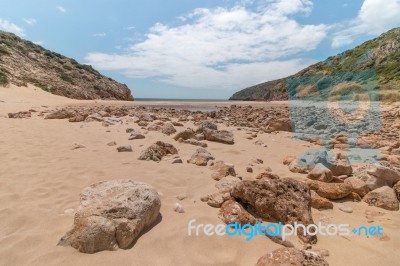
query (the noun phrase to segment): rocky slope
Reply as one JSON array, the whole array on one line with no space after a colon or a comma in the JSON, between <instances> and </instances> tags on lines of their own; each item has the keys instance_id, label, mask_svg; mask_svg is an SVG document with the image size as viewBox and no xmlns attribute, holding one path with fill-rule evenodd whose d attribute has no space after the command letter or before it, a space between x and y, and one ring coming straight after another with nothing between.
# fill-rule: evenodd
<instances>
[{"instance_id":1,"label":"rocky slope","mask_svg":"<svg viewBox=\"0 0 400 266\"><path fill-rule=\"evenodd\" d=\"M57 53L47 50L40 46L20 38L14 34L0 31L0 86L10 83L20 86L25 86L29 83L37 86L51 93L75 99L98 99L121 100L133 100L133 97L128 87L102 75L90 66L80 64L73 59L68 58Z\"/></svg>"},{"instance_id":2,"label":"rocky slope","mask_svg":"<svg viewBox=\"0 0 400 266\"><path fill-rule=\"evenodd\" d=\"M288 99L287 90L287 85L293 85L293 82L299 81L310 86L304 86L295 92L299 95L309 95L315 93L319 93L324 98L329 97L335 85L342 83L347 83L347 92L352 88L354 92L354 83L368 86L379 96L381 100L390 101L400 101L400 28L395 28L372 40L366 42L342 54L330 57L324 61L314 64L292 76L277 80L267 82L250 87L237 92L230 97L230 100L244 100L248 101L261 100L284 100ZM346 88L341 87L339 93L346 93ZM372 73L367 71L372 69ZM363 73L368 75L363 77ZM288 87L290 92L291 86Z\"/></svg>"}]
</instances>

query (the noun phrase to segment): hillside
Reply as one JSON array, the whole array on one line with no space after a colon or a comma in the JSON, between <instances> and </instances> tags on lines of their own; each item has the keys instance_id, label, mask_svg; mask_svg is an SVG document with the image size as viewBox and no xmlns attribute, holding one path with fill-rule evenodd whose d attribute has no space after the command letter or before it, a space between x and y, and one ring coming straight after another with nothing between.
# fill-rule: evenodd
<instances>
[{"instance_id":1,"label":"hillside","mask_svg":"<svg viewBox=\"0 0 400 266\"><path fill-rule=\"evenodd\" d=\"M98 99L121 100L133 100L131 92L127 86L119 83L110 78L104 76L90 66L80 64L74 60L48 50L27 40L24 40L11 33L0 31L0 86L4 86L10 83L19 86L25 86L29 83L34 85L54 94L76 99Z\"/></svg>"},{"instance_id":2,"label":"hillside","mask_svg":"<svg viewBox=\"0 0 400 266\"><path fill-rule=\"evenodd\" d=\"M290 96L312 96L318 95L319 99L337 99L342 93L354 92L356 87L361 90L367 88L369 92L375 93L381 100L388 101L400 101L400 28L395 28L372 40L366 42L342 54L330 57L323 61L310 66L294 75L281 79L267 82L250 87L237 92L230 97L230 100L243 100L247 101L264 100L288 100L287 91L290 91Z\"/></svg>"}]
</instances>

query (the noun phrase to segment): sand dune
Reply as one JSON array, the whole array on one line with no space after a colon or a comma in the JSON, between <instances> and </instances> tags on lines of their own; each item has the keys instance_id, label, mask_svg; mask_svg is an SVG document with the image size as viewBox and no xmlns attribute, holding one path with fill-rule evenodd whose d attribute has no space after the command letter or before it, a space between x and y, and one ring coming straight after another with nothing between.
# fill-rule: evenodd
<instances>
[{"instance_id":1,"label":"sand dune","mask_svg":"<svg viewBox=\"0 0 400 266\"><path fill-rule=\"evenodd\" d=\"M125 129L129 127L140 129L133 121L105 128L99 123L70 123L64 120L46 120L35 115L29 119L6 119L6 113L32 109L42 111L54 106L111 104L109 102L95 101L86 102L73 100L53 95L31 86L24 88L11 86L0 90L0 265L7 265L231 265L254 265L260 257L280 246L265 237L257 237L247 242L243 237L187 236L188 221L195 218L198 223L222 223L218 218L218 210L200 201L200 197L216 191L210 168L185 163L181 164L157 163L137 160L140 152L159 139L172 144L179 150L180 157L186 162L198 147L177 142L159 132L151 132L142 140L129 141ZM127 178L148 183L156 188L161 194L161 221L139 239L132 249L111 252L105 251L89 255L80 253L76 249L57 246L57 242L72 225L74 211L79 204L79 193L86 186L98 181ZM326 258L330 265L397 265L399 260L398 247L400 240L400 213L368 206L364 203L334 203L334 210L318 211L313 209L314 220L326 223L347 223L353 226L369 225L365 216L366 209L383 213L374 219L373 225L381 225L384 229L385 237L320 237L315 248L328 249L331 255ZM281 162L286 155L295 155L314 147L309 143L292 140L290 133L264 134L257 137L269 147L258 146L245 138L245 132L230 128L235 134L235 146L209 142L207 150L218 159L233 163L238 174L245 179L251 179L269 165L277 175L302 179L304 175L291 173ZM133 153L118 153L115 148L105 145L114 140L120 145L130 144L133 148ZM252 158L261 158L265 163L254 168L254 173L246 173L246 166ZM178 202L183 205L187 212L180 214L173 211L173 205ZM337 208L343 204L351 206L355 212L350 214L342 212ZM290 237L290 241L299 249L302 245L296 237ZM175 197L184 193L189 197L180 202ZM71 150L75 143L85 145L83 149ZM137 105L150 103L136 103L112 102L116 105L132 104ZM236 103L262 106L267 103ZM186 122L185 127L194 126Z\"/></svg>"}]
</instances>

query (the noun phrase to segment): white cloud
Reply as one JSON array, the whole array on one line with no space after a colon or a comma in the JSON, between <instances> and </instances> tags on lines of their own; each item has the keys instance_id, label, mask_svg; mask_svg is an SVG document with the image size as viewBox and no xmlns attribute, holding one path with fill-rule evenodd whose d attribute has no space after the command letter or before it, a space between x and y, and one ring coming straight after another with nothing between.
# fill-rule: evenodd
<instances>
[{"instance_id":1,"label":"white cloud","mask_svg":"<svg viewBox=\"0 0 400 266\"><path fill-rule=\"evenodd\" d=\"M22 19L25 20L23 21L29 25L33 25L37 23L36 19L32 18L26 19L27 18Z\"/></svg>"},{"instance_id":2,"label":"white cloud","mask_svg":"<svg viewBox=\"0 0 400 266\"><path fill-rule=\"evenodd\" d=\"M45 43L42 41L35 41L33 43L38 45L42 45Z\"/></svg>"},{"instance_id":3,"label":"white cloud","mask_svg":"<svg viewBox=\"0 0 400 266\"><path fill-rule=\"evenodd\" d=\"M136 28L133 26L127 26L129 27L125 27L125 30L131 31L129 30L133 30Z\"/></svg>"},{"instance_id":4,"label":"white cloud","mask_svg":"<svg viewBox=\"0 0 400 266\"><path fill-rule=\"evenodd\" d=\"M24 30L22 28L15 24L7 20L0 18L0 30L8 32L11 32L22 37L25 36Z\"/></svg>"},{"instance_id":5,"label":"white cloud","mask_svg":"<svg viewBox=\"0 0 400 266\"><path fill-rule=\"evenodd\" d=\"M67 11L63 6L59 6L55 7L61 12L64 13L68 12Z\"/></svg>"},{"instance_id":6,"label":"white cloud","mask_svg":"<svg viewBox=\"0 0 400 266\"><path fill-rule=\"evenodd\" d=\"M358 36L369 35L378 35L394 27L398 27L400 24L400 0L387 0L383 1L379 0L364 0L364 1L357 17L349 22L342 25L344 29L337 32L334 37L332 43L332 48L337 48L343 45L351 44ZM344 39L344 42L339 42Z\"/></svg>"},{"instance_id":7,"label":"white cloud","mask_svg":"<svg viewBox=\"0 0 400 266\"><path fill-rule=\"evenodd\" d=\"M102 32L104 33L97 33L91 35L94 37L105 37L106 35L106 33Z\"/></svg>"},{"instance_id":8,"label":"white cloud","mask_svg":"<svg viewBox=\"0 0 400 266\"><path fill-rule=\"evenodd\" d=\"M89 53L86 58L89 64L101 69L120 71L129 77L138 78L157 78L163 82L185 87L218 89L219 88L237 88L252 85L260 82L285 76L296 72L311 62L284 59L299 52L312 51L326 36L326 25L301 25L289 16L295 14L308 14L312 7L312 2L307 0L270 0L256 11L252 11L242 4L232 8L196 9L185 17L179 26L172 27L159 23L155 24L146 35L143 41L137 42L130 46L127 53L119 54Z\"/></svg>"}]
</instances>

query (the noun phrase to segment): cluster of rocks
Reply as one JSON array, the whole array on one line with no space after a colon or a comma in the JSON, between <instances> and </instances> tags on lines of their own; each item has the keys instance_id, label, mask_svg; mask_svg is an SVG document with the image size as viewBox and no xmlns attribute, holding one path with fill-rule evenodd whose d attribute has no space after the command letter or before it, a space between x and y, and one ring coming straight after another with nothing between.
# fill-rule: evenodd
<instances>
[{"instance_id":1,"label":"cluster of rocks","mask_svg":"<svg viewBox=\"0 0 400 266\"><path fill-rule=\"evenodd\" d=\"M382 161L378 163L368 164L359 168L353 172L352 166L347 161L345 156L338 152L330 161L327 151L311 154L305 154L299 159L290 155L284 159L283 163L287 165L292 172L307 174L308 179L307 184L312 191L312 206L317 209L332 209L333 207L331 200L337 200L346 198L355 201L364 201L370 205L389 210L399 210L399 200L397 196L400 185L400 170L386 162Z\"/></svg>"}]
</instances>

